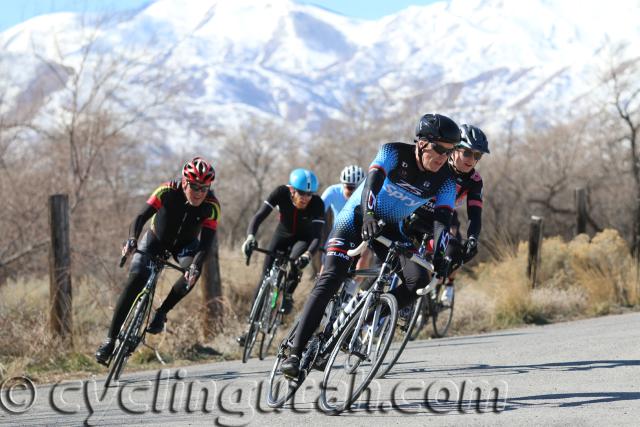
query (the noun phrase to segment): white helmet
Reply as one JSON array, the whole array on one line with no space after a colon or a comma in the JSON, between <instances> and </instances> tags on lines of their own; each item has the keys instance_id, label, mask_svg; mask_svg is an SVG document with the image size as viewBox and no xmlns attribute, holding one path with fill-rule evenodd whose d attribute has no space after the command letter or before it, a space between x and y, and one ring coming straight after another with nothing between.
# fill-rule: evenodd
<instances>
[{"instance_id":1,"label":"white helmet","mask_svg":"<svg viewBox=\"0 0 640 427\"><path fill-rule=\"evenodd\" d=\"M365 178L362 168L356 165L349 165L343 169L340 175L340 182L344 184L353 185L357 185Z\"/></svg>"}]
</instances>

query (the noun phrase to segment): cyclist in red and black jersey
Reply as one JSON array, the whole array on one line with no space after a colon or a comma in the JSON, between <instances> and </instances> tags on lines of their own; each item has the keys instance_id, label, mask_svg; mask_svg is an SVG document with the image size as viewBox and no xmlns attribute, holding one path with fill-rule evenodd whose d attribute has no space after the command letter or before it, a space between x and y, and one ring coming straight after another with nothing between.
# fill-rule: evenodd
<instances>
[{"instance_id":1,"label":"cyclist in red and black jersey","mask_svg":"<svg viewBox=\"0 0 640 427\"><path fill-rule=\"evenodd\" d=\"M220 213L219 204L210 186L214 179L215 172L212 166L199 156L184 164L181 180L174 180L162 184L151 194L144 207L130 226L129 237L122 250L123 256L133 253L136 247L145 252L156 255L169 251L183 268L188 268L187 273L176 281L167 297L156 311L147 331L154 334L162 331L167 318L167 313L192 289L200 274L204 260L211 246ZM105 364L113 351L117 334L135 298L144 286L150 274L146 267L149 261L147 256L135 253L132 260L127 281L117 303L107 338L96 352L96 358L99 363ZM146 222L151 219L151 226L138 241Z\"/></svg>"},{"instance_id":2,"label":"cyclist in red and black jersey","mask_svg":"<svg viewBox=\"0 0 640 427\"><path fill-rule=\"evenodd\" d=\"M242 246L242 251L247 257L251 255L252 250L257 244L255 236L261 224L276 207L280 211L279 223L267 248L270 251L289 251L289 257L295 260L290 271L290 275L287 279L288 287L283 299L283 308L286 314L290 313L293 306L293 300L292 295L298 285L301 272L309 263L312 256L319 247L324 219L324 204L321 198L315 193L318 189L318 179L312 171L305 169L296 169L291 172L288 185L280 185L272 192L250 222L247 232L248 236ZM270 269L274 258L268 255L265 258L261 279ZM240 345L244 345L244 334L237 339ZM255 292L257 296L261 282L259 282Z\"/></svg>"},{"instance_id":3,"label":"cyclist in red and black jersey","mask_svg":"<svg viewBox=\"0 0 640 427\"><path fill-rule=\"evenodd\" d=\"M490 153L486 136L482 130L472 125L464 124L461 127L461 141L449 158L448 167L456 180L456 207L461 206L466 199L467 216L469 221L467 232L467 239L463 246L460 230L460 222L455 210L450 229L451 238L447 250L447 254L454 262L460 264L469 262L477 253L477 248L482 222L483 194L483 182L479 173L475 168L483 155ZM432 199L415 212L406 224L408 233L420 236L432 228L434 217L434 200ZM451 274L443 295L443 302L451 301L453 297L453 284L455 275Z\"/></svg>"}]
</instances>

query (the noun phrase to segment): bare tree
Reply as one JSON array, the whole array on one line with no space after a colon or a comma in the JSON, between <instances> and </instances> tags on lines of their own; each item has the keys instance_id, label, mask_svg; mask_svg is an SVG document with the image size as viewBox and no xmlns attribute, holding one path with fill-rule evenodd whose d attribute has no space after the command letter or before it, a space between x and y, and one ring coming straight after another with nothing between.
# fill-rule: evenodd
<instances>
[{"instance_id":1,"label":"bare tree","mask_svg":"<svg viewBox=\"0 0 640 427\"><path fill-rule=\"evenodd\" d=\"M610 97L610 105L616 118L616 132L608 139L611 144L620 145L627 154L625 158L627 165L627 170L634 182L634 194L635 198L633 210L632 241L632 249L636 257L640 260L640 154L639 150L640 118L640 82L637 77L640 73L640 58L629 58L627 54L627 46L623 44L611 47L608 65L603 80L609 89Z\"/></svg>"}]
</instances>

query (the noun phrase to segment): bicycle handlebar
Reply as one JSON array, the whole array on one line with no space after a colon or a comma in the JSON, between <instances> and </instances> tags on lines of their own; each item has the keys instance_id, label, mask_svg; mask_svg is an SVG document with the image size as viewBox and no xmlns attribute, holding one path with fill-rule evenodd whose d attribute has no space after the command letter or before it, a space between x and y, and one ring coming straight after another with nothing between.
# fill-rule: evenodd
<instances>
[{"instance_id":1,"label":"bicycle handlebar","mask_svg":"<svg viewBox=\"0 0 640 427\"><path fill-rule=\"evenodd\" d=\"M161 257L142 251L136 248L133 253L138 253L146 256L150 258L155 262L174 269L184 274L187 272L187 269L167 261ZM121 257L119 265L120 269L124 265L127 259L127 254Z\"/></svg>"},{"instance_id":2,"label":"bicycle handlebar","mask_svg":"<svg viewBox=\"0 0 640 427\"><path fill-rule=\"evenodd\" d=\"M252 252L255 251L276 257L284 257L289 261L293 262L296 259L293 259L280 252L276 251L272 251L265 249L257 247L252 248ZM250 265L249 264L251 256L250 254L246 259L246 265Z\"/></svg>"}]
</instances>

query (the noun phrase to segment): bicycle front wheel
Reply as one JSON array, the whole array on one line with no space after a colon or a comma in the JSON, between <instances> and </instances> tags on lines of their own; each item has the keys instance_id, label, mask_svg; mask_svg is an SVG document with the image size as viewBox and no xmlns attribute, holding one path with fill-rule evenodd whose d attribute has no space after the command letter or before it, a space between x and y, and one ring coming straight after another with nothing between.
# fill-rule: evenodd
<instances>
[{"instance_id":1,"label":"bicycle front wheel","mask_svg":"<svg viewBox=\"0 0 640 427\"><path fill-rule=\"evenodd\" d=\"M288 335L283 340L278 348L278 352L273 366L270 372L268 384L267 397L267 403L269 407L274 408L282 407L295 393L304 380L303 377L293 380L286 378L281 371L281 363L290 355L290 351L295 331L297 327L298 323L296 322L291 329Z\"/></svg>"},{"instance_id":2,"label":"bicycle front wheel","mask_svg":"<svg viewBox=\"0 0 640 427\"><path fill-rule=\"evenodd\" d=\"M262 335L259 352L259 359L263 360L268 354L269 349L275 337L279 326L282 322L283 315L282 308L284 293L277 287L273 287L268 299L269 309L267 312L265 309L265 316L264 323L267 327L265 332Z\"/></svg>"},{"instance_id":3,"label":"bicycle front wheel","mask_svg":"<svg viewBox=\"0 0 640 427\"><path fill-rule=\"evenodd\" d=\"M148 311L149 297L146 293L136 304L135 310L130 311L121 328L121 331L118 337L119 342L117 346L110 366L109 373L105 381L105 388L108 388L112 380L118 381L130 354L134 352L143 333L141 330L144 325L144 318Z\"/></svg>"},{"instance_id":4,"label":"bicycle front wheel","mask_svg":"<svg viewBox=\"0 0 640 427\"><path fill-rule=\"evenodd\" d=\"M446 336L452 322L453 310L454 310L455 294L447 304L443 304L440 300L433 301L435 300L430 301L432 314L432 323L435 338L441 338Z\"/></svg>"},{"instance_id":5,"label":"bicycle front wheel","mask_svg":"<svg viewBox=\"0 0 640 427\"><path fill-rule=\"evenodd\" d=\"M369 325L366 321L361 328L357 330L360 313L354 316L347 325L337 342L326 365L320 391L319 403L322 410L331 414L337 414L350 408L374 377L384 358L391 343L397 320L397 303L395 297L389 294L382 294L376 302L367 310L367 317L371 317L372 311L378 311L379 321L377 325ZM350 344L354 335L356 345L350 349Z\"/></svg>"},{"instance_id":6,"label":"bicycle front wheel","mask_svg":"<svg viewBox=\"0 0 640 427\"><path fill-rule=\"evenodd\" d=\"M422 310L422 305L424 302L424 297L420 297L415 300L408 317L399 316L392 340L392 343L377 373L376 378L383 378L393 367L397 362L408 342L409 341L418 318Z\"/></svg>"},{"instance_id":7,"label":"bicycle front wheel","mask_svg":"<svg viewBox=\"0 0 640 427\"><path fill-rule=\"evenodd\" d=\"M246 336L243 351L242 362L246 363L250 356L253 348L257 339L258 333L261 333L260 328L260 324L263 317L263 310L268 309L267 306L266 299L268 295L269 283L265 283L266 279L262 284L257 296L253 304L249 319L249 329Z\"/></svg>"}]
</instances>

